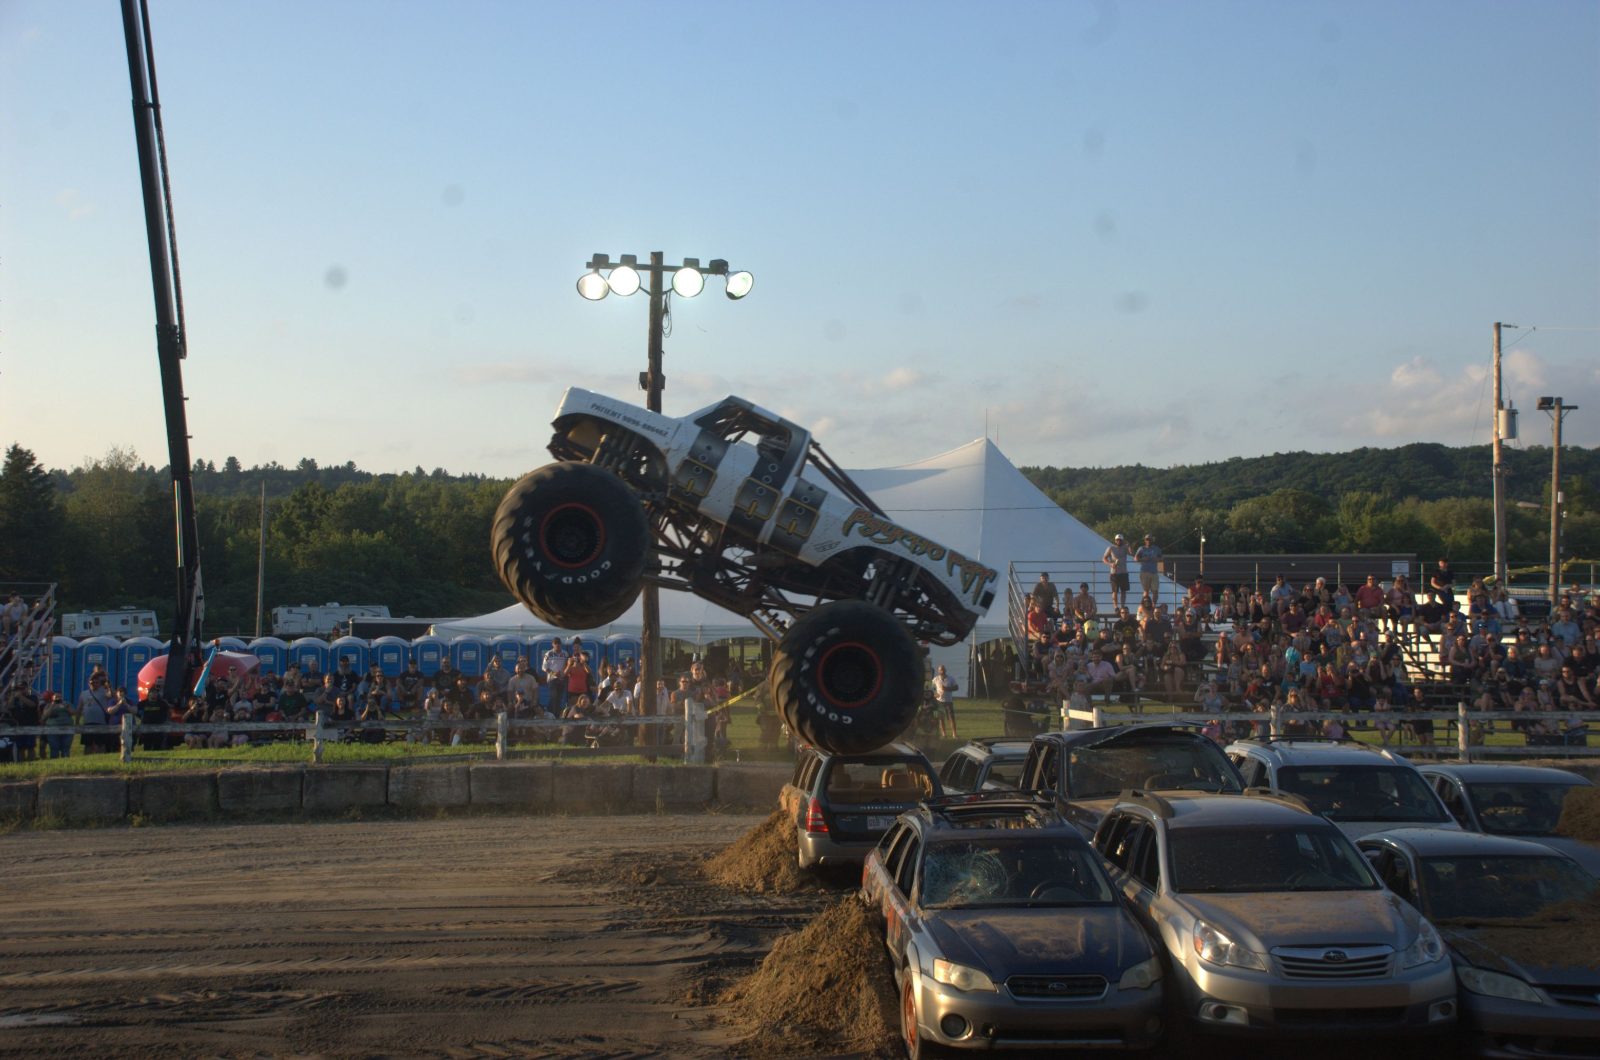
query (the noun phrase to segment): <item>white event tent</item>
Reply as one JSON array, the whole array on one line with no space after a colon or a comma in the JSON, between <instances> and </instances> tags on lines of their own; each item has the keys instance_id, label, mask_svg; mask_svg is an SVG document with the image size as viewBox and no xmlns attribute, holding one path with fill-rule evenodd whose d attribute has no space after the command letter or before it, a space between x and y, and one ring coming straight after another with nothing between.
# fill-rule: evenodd
<instances>
[{"instance_id":1,"label":"white event tent","mask_svg":"<svg viewBox=\"0 0 1600 1060\"><path fill-rule=\"evenodd\" d=\"M990 439L983 438L919 462L892 467L849 471L850 476L895 521L998 570L993 606L965 645L932 649L933 662L945 664L962 682L964 691L972 688L969 664L972 644L1008 637L1007 586L1010 564L1016 563L1025 588L1032 584L1040 570L1049 570L1060 589L1075 590L1077 581L1092 581L1103 612L1109 603L1109 593L1100 559L1109 543L1055 504L1020 472ZM662 636L703 644L725 639L758 635L748 620L687 593L667 591L660 594ZM446 637L467 633L488 636L519 633L534 636L555 632L519 603L489 614L436 624L435 632ZM584 632L587 640L613 633L639 633L642 608L637 604L605 629Z\"/></svg>"}]
</instances>

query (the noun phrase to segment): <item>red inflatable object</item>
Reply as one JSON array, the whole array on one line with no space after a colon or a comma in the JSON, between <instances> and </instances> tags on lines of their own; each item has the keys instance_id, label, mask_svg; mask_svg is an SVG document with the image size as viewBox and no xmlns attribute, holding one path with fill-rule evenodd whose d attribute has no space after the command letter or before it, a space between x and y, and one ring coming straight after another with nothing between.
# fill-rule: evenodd
<instances>
[{"instance_id":1,"label":"red inflatable object","mask_svg":"<svg viewBox=\"0 0 1600 1060\"><path fill-rule=\"evenodd\" d=\"M211 668L209 680L221 676L233 679L243 675L253 678L260 665L259 657L248 653L222 651L217 653ZM159 680L164 678L169 657L165 653L152 659L143 666L138 675L138 692L141 700L148 698L151 687ZM198 679L202 667L195 670L191 675L191 684Z\"/></svg>"}]
</instances>

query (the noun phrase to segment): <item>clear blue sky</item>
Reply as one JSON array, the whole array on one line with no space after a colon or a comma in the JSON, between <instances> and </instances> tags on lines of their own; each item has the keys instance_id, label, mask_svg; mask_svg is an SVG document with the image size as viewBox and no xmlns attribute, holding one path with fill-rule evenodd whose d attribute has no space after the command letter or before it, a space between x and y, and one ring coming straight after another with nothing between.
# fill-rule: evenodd
<instances>
[{"instance_id":1,"label":"clear blue sky","mask_svg":"<svg viewBox=\"0 0 1600 1060\"><path fill-rule=\"evenodd\" d=\"M194 454L215 460L355 462L372 470L442 467L511 476L544 462L550 412L567 384L641 401L647 299L580 300L573 285L590 253L723 257L757 276L752 296L730 303L715 280L698 300L677 300L667 351L666 411L682 413L732 391L807 423L845 466L880 466L932 455L990 432L1017 463L1166 465L1285 450L1488 440L1490 324L1508 321L1506 392L1523 409L1524 443L1550 437L1535 398L1552 392L1584 407L1567 419L1568 442L1600 444L1600 5L1592 1L1297 3L608 3L150 0L189 327L187 375ZM165 463L151 296L120 14L113 0L0 1L0 444L19 441L52 466L72 466L118 445Z\"/></svg>"}]
</instances>

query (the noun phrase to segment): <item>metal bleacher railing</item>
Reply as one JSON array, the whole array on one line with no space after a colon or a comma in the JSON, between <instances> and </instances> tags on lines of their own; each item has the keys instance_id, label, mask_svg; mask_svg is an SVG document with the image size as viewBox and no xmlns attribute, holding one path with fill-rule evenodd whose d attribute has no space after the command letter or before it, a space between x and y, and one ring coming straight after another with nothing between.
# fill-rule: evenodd
<instances>
[{"instance_id":1,"label":"metal bleacher railing","mask_svg":"<svg viewBox=\"0 0 1600 1060\"><path fill-rule=\"evenodd\" d=\"M55 625L56 587L55 583L0 583L0 607L14 594L22 599L28 610L17 631L5 633L4 643L0 643L0 700L17 688L33 684L42 672L48 692L51 675L49 663Z\"/></svg>"}]
</instances>

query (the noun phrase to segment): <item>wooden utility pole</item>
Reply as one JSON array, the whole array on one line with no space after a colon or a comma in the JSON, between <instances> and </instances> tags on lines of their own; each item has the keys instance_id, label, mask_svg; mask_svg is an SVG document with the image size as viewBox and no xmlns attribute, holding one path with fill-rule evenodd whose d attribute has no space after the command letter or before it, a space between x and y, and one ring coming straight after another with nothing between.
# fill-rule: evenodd
<instances>
[{"instance_id":1,"label":"wooden utility pole","mask_svg":"<svg viewBox=\"0 0 1600 1060\"><path fill-rule=\"evenodd\" d=\"M1503 324L1497 321L1493 326L1493 365L1494 415L1492 457L1493 477L1494 575L1497 588L1506 588L1507 568L1507 539L1505 473L1502 451L1505 411L1502 389L1501 331Z\"/></svg>"},{"instance_id":2,"label":"wooden utility pole","mask_svg":"<svg viewBox=\"0 0 1600 1060\"><path fill-rule=\"evenodd\" d=\"M260 489L260 508L258 542L258 568L256 614L255 619L255 636L258 640L263 634L265 537L266 529L266 483L264 477Z\"/></svg>"},{"instance_id":3,"label":"wooden utility pole","mask_svg":"<svg viewBox=\"0 0 1600 1060\"><path fill-rule=\"evenodd\" d=\"M1560 479L1560 468L1562 428L1564 405L1561 397L1555 397L1552 415L1553 426L1552 478L1550 496L1550 559L1549 589L1552 612L1550 618L1555 619L1555 608L1559 599L1561 550L1560 541L1562 509Z\"/></svg>"},{"instance_id":4,"label":"wooden utility pole","mask_svg":"<svg viewBox=\"0 0 1600 1060\"><path fill-rule=\"evenodd\" d=\"M648 410L661 413L664 376L662 369L665 305L665 284L664 253L652 252L649 269L650 291L647 369L644 379ZM654 715L657 709L656 682L661 676L663 658L660 630L659 588L654 581L647 580L641 589L642 604L640 650L641 714Z\"/></svg>"}]
</instances>

